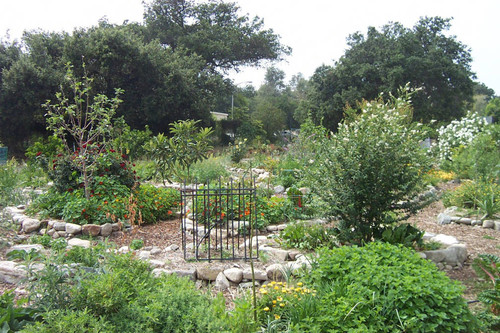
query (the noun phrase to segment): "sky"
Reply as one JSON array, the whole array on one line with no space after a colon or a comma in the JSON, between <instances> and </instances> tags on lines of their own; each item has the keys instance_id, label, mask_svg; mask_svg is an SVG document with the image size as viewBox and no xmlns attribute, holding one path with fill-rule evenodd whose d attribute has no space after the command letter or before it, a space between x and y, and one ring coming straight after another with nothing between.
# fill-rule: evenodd
<instances>
[{"instance_id":1,"label":"sky","mask_svg":"<svg viewBox=\"0 0 500 333\"><path fill-rule=\"evenodd\" d=\"M238 4L242 15L258 16L264 20L265 28L270 28L281 37L281 42L292 48L292 54L282 62L274 65L286 73L287 81L300 72L307 79L313 74L315 69L324 64L331 65L343 55L347 47L346 40L349 35L358 31L365 34L369 25L378 28L390 22L399 22L410 29L423 16L453 17L451 30L447 34L456 36L458 40L470 48L473 60L472 71L476 73L478 81L495 90L496 95L500 95L500 27L497 22L500 9L500 0L421 0L408 2L399 0L351 0L346 1L324 0L232 0ZM0 37L5 40L8 31L11 40L21 37L23 30L41 29L44 31L69 32L78 27L89 27L97 24L105 16L110 23L122 24L125 20L132 22L142 22L143 16L142 0L0 0ZM264 80L265 68L245 68L239 73L230 73L234 83L241 86L250 83L258 88Z\"/></svg>"}]
</instances>

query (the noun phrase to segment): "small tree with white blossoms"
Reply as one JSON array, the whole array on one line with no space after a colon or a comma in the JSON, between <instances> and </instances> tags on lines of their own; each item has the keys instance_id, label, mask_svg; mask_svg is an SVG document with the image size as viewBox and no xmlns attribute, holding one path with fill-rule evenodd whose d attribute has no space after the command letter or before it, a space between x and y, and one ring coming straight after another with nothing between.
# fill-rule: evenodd
<instances>
[{"instance_id":1,"label":"small tree with white blossoms","mask_svg":"<svg viewBox=\"0 0 500 333\"><path fill-rule=\"evenodd\" d=\"M360 244L381 238L384 230L396 222L405 218L410 204L405 205L418 191L422 176L429 168L430 162L420 145L421 136L418 124L412 123L412 108L410 102L411 91L408 86L400 90L400 97L390 96L389 102L384 102L381 97L373 102L363 101L359 106L362 111L358 114L355 109L346 109L346 118L340 125L337 133L329 139L325 140L318 152L317 157L307 170L309 178L318 194L330 206L330 214L339 218L338 231L340 240Z\"/></svg>"},{"instance_id":2,"label":"small tree with white blossoms","mask_svg":"<svg viewBox=\"0 0 500 333\"><path fill-rule=\"evenodd\" d=\"M452 160L453 150L461 146L466 146L470 144L479 133L483 131L486 124L487 124L484 118L477 113L469 112L467 115L459 120L454 120L449 124L438 129L438 142L432 146L431 151L437 158L441 167L445 168L449 167L449 164Z\"/></svg>"}]
</instances>

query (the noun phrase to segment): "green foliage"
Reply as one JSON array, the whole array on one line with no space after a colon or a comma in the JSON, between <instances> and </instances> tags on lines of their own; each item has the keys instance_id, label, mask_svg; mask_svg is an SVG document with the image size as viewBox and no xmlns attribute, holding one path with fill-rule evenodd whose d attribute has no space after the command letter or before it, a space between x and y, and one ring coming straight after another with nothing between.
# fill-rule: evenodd
<instances>
[{"instance_id":1,"label":"green foliage","mask_svg":"<svg viewBox=\"0 0 500 333\"><path fill-rule=\"evenodd\" d=\"M27 163L40 167L46 172L50 171L51 166L50 161L54 160L57 156L59 154L63 152L63 144L60 138L56 136L50 136L46 138L40 138L27 148L25 155L27 159Z\"/></svg>"},{"instance_id":2,"label":"green foliage","mask_svg":"<svg viewBox=\"0 0 500 333\"><path fill-rule=\"evenodd\" d=\"M148 224L157 222L160 220L165 220L173 217L180 204L180 194L178 190L170 188L158 188L152 185L145 184L140 186L134 193L138 208L141 215L142 223Z\"/></svg>"},{"instance_id":3,"label":"green foliage","mask_svg":"<svg viewBox=\"0 0 500 333\"><path fill-rule=\"evenodd\" d=\"M117 331L128 332L218 332L227 330L227 326L222 319L224 311L224 300L222 296L212 300L208 295L202 294L197 290L192 282L173 275L159 279L153 290L135 299L109 320L116 326Z\"/></svg>"},{"instance_id":4,"label":"green foliage","mask_svg":"<svg viewBox=\"0 0 500 333\"><path fill-rule=\"evenodd\" d=\"M244 141L239 141L233 145L230 145L230 157L232 162L237 163L238 163L247 155L248 151L247 142L247 138L246 138L242 140Z\"/></svg>"},{"instance_id":5,"label":"green foliage","mask_svg":"<svg viewBox=\"0 0 500 333\"><path fill-rule=\"evenodd\" d=\"M411 124L411 108L409 98L411 94L407 87L401 91L402 97L391 97L391 101L385 103L380 99L372 102L364 101L360 106L362 112L357 115L353 109L346 110L347 118L340 126L336 135L323 143L315 159L305 168L311 188L315 190L322 200L330 206L328 213L339 218L339 240L360 244L376 239L380 239L386 226L393 224L405 217L404 213L417 208L408 202L417 192L422 181L421 176L426 173L430 166L429 160L419 145L419 136L418 125ZM398 201L408 201L406 205L399 205Z\"/></svg>"},{"instance_id":6,"label":"green foliage","mask_svg":"<svg viewBox=\"0 0 500 333\"><path fill-rule=\"evenodd\" d=\"M500 98L497 97L490 100L485 109L485 115L488 116L492 116L498 121L500 118Z\"/></svg>"},{"instance_id":7,"label":"green foliage","mask_svg":"<svg viewBox=\"0 0 500 333\"><path fill-rule=\"evenodd\" d=\"M333 248L337 246L336 238L331 229L319 224L313 224L305 222L295 222L293 223L289 223L283 231L281 231L279 237L281 245L287 248L295 248L305 250L315 250L322 247Z\"/></svg>"},{"instance_id":8,"label":"green foliage","mask_svg":"<svg viewBox=\"0 0 500 333\"><path fill-rule=\"evenodd\" d=\"M470 312L465 301L461 296L462 288L457 282L451 280L436 268L434 264L423 259L411 249L386 243L373 242L363 247L342 247L331 250L321 250L310 274L310 279L320 298L320 307L312 318L304 322L305 326L312 323L316 331L389 332L401 331L412 332L478 332L476 320Z\"/></svg>"},{"instance_id":9,"label":"green foliage","mask_svg":"<svg viewBox=\"0 0 500 333\"><path fill-rule=\"evenodd\" d=\"M369 27L366 34L356 32L348 37L348 48L345 53L334 66L323 66L318 68L310 80L306 103L302 108L310 112L316 124L322 124L330 129L336 129L337 124L342 120L345 104L354 105L363 98L370 100L376 98L381 93L396 93L397 89L409 82L416 87L424 88L414 95L415 119L421 122L428 122L432 120L447 121L457 118L464 114L468 103L473 99L473 85L471 68L472 58L468 47L447 33L451 25L451 19L436 17L423 17L411 28L406 28L401 23L395 22L385 25L380 29Z\"/></svg>"},{"instance_id":10,"label":"green foliage","mask_svg":"<svg viewBox=\"0 0 500 333\"><path fill-rule=\"evenodd\" d=\"M225 158L221 156L216 156L211 155L207 159L194 163L191 169L192 178L196 179L200 182L204 183L217 181L230 175L226 168L227 162Z\"/></svg>"},{"instance_id":11,"label":"green foliage","mask_svg":"<svg viewBox=\"0 0 500 333\"><path fill-rule=\"evenodd\" d=\"M27 327L19 332L28 333L86 333L90 332L109 333L117 332L111 324L106 322L104 318L94 316L87 310L58 309L46 312L43 315L43 321Z\"/></svg>"},{"instance_id":12,"label":"green foliage","mask_svg":"<svg viewBox=\"0 0 500 333\"><path fill-rule=\"evenodd\" d=\"M321 305L315 290L309 288L301 282L277 282L273 281L259 289L258 306L260 314L260 320L267 332L271 332L278 327L285 327L302 323L315 315Z\"/></svg>"},{"instance_id":13,"label":"green foliage","mask_svg":"<svg viewBox=\"0 0 500 333\"><path fill-rule=\"evenodd\" d=\"M0 206L5 206L19 204L23 202L24 196L21 189L22 185L22 180L20 177L20 170L21 166L13 158L5 163L7 164L0 165Z\"/></svg>"},{"instance_id":14,"label":"green foliage","mask_svg":"<svg viewBox=\"0 0 500 333\"><path fill-rule=\"evenodd\" d=\"M500 152L500 125L496 124L486 126L483 132L477 134L469 144L459 146L452 150L451 162L448 167L460 177L458 178L477 179L485 181L500 179L500 164L499 160Z\"/></svg>"},{"instance_id":15,"label":"green foliage","mask_svg":"<svg viewBox=\"0 0 500 333\"><path fill-rule=\"evenodd\" d=\"M451 206L455 206L468 209L472 212L477 211L485 217L494 217L500 210L500 185L494 182L476 181L464 181L460 186L451 191L445 193L442 198L444 205L448 207Z\"/></svg>"},{"instance_id":16,"label":"green foliage","mask_svg":"<svg viewBox=\"0 0 500 333\"><path fill-rule=\"evenodd\" d=\"M68 156L73 154L73 158L69 160L72 166L81 173L83 180L83 186L86 198L90 198L90 189L89 178L95 170L96 159L90 157L101 154L105 150L112 123L112 119L121 101L119 97L122 92L119 88L115 90L115 97L111 99L104 95L98 94L92 97L92 80L87 74L83 64L84 76L80 79L75 78L71 65L67 63L67 73L65 78L73 95L71 100L62 92L56 93L57 104L51 104L50 99L44 106L47 111L47 129L53 131L54 135L59 137L63 143ZM76 146L75 150L71 148L71 144L68 139L68 134Z\"/></svg>"},{"instance_id":17,"label":"green foliage","mask_svg":"<svg viewBox=\"0 0 500 333\"><path fill-rule=\"evenodd\" d=\"M489 254L481 254L476 258L475 258L472 265L474 269L479 276L492 282L493 286L493 289L489 289L482 292L478 295L478 299L485 304L489 306L488 310L480 315L479 318L483 319L483 323L487 329L491 330L492 332L500 329L500 259L498 256Z\"/></svg>"},{"instance_id":18,"label":"green foliage","mask_svg":"<svg viewBox=\"0 0 500 333\"><path fill-rule=\"evenodd\" d=\"M201 121L187 120L185 121L179 121L170 124L170 131L172 137L168 138L162 134L155 136L148 144L146 148L149 152L152 160L156 163L158 171L162 178L163 182L173 174L177 175L177 168L187 172L187 180L191 180L190 169L193 164L208 158L208 152L212 149L209 136L213 133L211 128L198 128L197 124Z\"/></svg>"},{"instance_id":19,"label":"green foliage","mask_svg":"<svg viewBox=\"0 0 500 333\"><path fill-rule=\"evenodd\" d=\"M28 300L22 299L14 303L15 294L11 291L8 291L0 295L0 332L5 333L17 332L19 331L28 324L39 319L39 311L30 307L21 306Z\"/></svg>"},{"instance_id":20,"label":"green foliage","mask_svg":"<svg viewBox=\"0 0 500 333\"><path fill-rule=\"evenodd\" d=\"M406 247L414 248L418 248L422 247L423 243L422 239L424 234L424 232L409 224L404 223L394 227L388 227L382 234L382 240L388 243L396 245L396 244L400 244Z\"/></svg>"},{"instance_id":21,"label":"green foliage","mask_svg":"<svg viewBox=\"0 0 500 333\"><path fill-rule=\"evenodd\" d=\"M258 196L257 201L257 213L258 211L257 219L257 223L259 228L264 227L271 224L276 224L281 223L285 221L285 216L284 212L286 199L274 196L269 198L264 196Z\"/></svg>"},{"instance_id":22,"label":"green foliage","mask_svg":"<svg viewBox=\"0 0 500 333\"><path fill-rule=\"evenodd\" d=\"M141 249L144 245L144 241L141 239L133 239L130 243L130 249L135 250L137 250Z\"/></svg>"},{"instance_id":23,"label":"green foliage","mask_svg":"<svg viewBox=\"0 0 500 333\"><path fill-rule=\"evenodd\" d=\"M152 138L152 132L147 124L143 130L131 129L122 116L114 120L113 127L113 132L112 136L114 139L112 143L112 147L121 154L126 155L130 160L134 161L142 158L146 156L146 152L142 147Z\"/></svg>"}]
</instances>

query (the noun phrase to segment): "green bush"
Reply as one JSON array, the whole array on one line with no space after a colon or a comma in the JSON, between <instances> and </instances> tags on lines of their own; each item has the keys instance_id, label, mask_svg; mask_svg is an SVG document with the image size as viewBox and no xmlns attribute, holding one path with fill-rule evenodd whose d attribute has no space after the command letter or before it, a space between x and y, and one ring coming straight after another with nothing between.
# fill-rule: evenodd
<instances>
[{"instance_id":1,"label":"green bush","mask_svg":"<svg viewBox=\"0 0 500 333\"><path fill-rule=\"evenodd\" d=\"M295 222L287 225L285 229L280 232L280 237L281 245L287 248L295 248L305 250L313 250L322 247L332 248L336 246L336 238L333 233L332 230L322 225L316 224L310 224L306 222Z\"/></svg>"},{"instance_id":2,"label":"green bush","mask_svg":"<svg viewBox=\"0 0 500 333\"><path fill-rule=\"evenodd\" d=\"M24 196L22 192L22 180L19 175L20 173L21 165L12 159L5 164L0 166L0 207L4 206L20 204L24 200Z\"/></svg>"},{"instance_id":3,"label":"green bush","mask_svg":"<svg viewBox=\"0 0 500 333\"><path fill-rule=\"evenodd\" d=\"M180 194L178 190L170 188L158 188L152 185L145 184L140 186L138 190L135 190L135 200L137 201L137 205L141 214L142 219L142 223L148 224L157 222L160 220L165 220L174 217L176 211L180 205Z\"/></svg>"},{"instance_id":4,"label":"green bush","mask_svg":"<svg viewBox=\"0 0 500 333\"><path fill-rule=\"evenodd\" d=\"M86 310L77 311L66 309L62 309L60 310L55 310L44 313L42 322L38 322L19 331L25 333L86 333L90 332L109 333L117 332L112 325L106 322L104 318L94 316Z\"/></svg>"},{"instance_id":5,"label":"green bush","mask_svg":"<svg viewBox=\"0 0 500 333\"><path fill-rule=\"evenodd\" d=\"M179 278L175 276L169 276L158 279L155 288L150 292L135 299L117 313L110 317L110 321L115 325L118 332L216 332L227 331L227 326L223 319L225 309L223 297L213 299L208 295L201 294L192 282L187 279Z\"/></svg>"},{"instance_id":6,"label":"green bush","mask_svg":"<svg viewBox=\"0 0 500 333\"><path fill-rule=\"evenodd\" d=\"M18 332L25 326L39 319L39 311L30 307L21 306L28 300L22 299L18 301L14 301L15 296L12 291L8 291L1 295L0 296L0 331L8 333L11 332Z\"/></svg>"},{"instance_id":7,"label":"green bush","mask_svg":"<svg viewBox=\"0 0 500 333\"><path fill-rule=\"evenodd\" d=\"M490 254L481 254L473 261L473 267L479 277L488 280L493 284L493 288L482 291L478 296L478 299L485 304L488 308L487 310L479 314L479 318L481 319L485 329L492 332L498 332L500 329L500 259L498 256Z\"/></svg>"},{"instance_id":8,"label":"green bush","mask_svg":"<svg viewBox=\"0 0 500 333\"><path fill-rule=\"evenodd\" d=\"M442 197L443 203L446 207L453 206L468 209L473 213L477 210L483 217L492 217L500 211L500 184L493 182L487 182L479 180L480 181L465 181L458 187L453 190L446 192Z\"/></svg>"},{"instance_id":9,"label":"green bush","mask_svg":"<svg viewBox=\"0 0 500 333\"><path fill-rule=\"evenodd\" d=\"M373 242L363 247L342 247L331 250L324 249L319 251L319 255L309 275L310 282L318 292L322 305L318 310L314 318L304 322L303 329L312 322L316 331L365 332L478 332L477 322L469 310L465 301L461 296L463 289L458 282L452 281L432 263L423 259L411 249L386 243Z\"/></svg>"},{"instance_id":10,"label":"green bush","mask_svg":"<svg viewBox=\"0 0 500 333\"><path fill-rule=\"evenodd\" d=\"M225 168L226 162L223 157L210 156L206 159L195 163L192 167L192 177L199 182L204 183L208 182L217 181L222 178L229 176L229 172Z\"/></svg>"},{"instance_id":11,"label":"green bush","mask_svg":"<svg viewBox=\"0 0 500 333\"><path fill-rule=\"evenodd\" d=\"M306 169L311 186L330 207L327 213L339 218L339 240L359 244L381 238L385 226L393 224L407 216L408 211L416 209L415 205L411 205L409 200L418 192L422 174L426 173L430 166L429 160L419 144L419 125L411 123L411 106L409 102L409 93L405 90L406 96L398 98L393 97L386 103L380 99L371 102L365 101L359 105L362 111L358 115L354 109L346 110L347 118L339 127L337 134L323 144L316 157ZM399 201L406 201L408 205L398 205Z\"/></svg>"},{"instance_id":12,"label":"green bush","mask_svg":"<svg viewBox=\"0 0 500 333\"><path fill-rule=\"evenodd\" d=\"M486 127L484 131L476 135L470 144L466 145L461 145L453 150L452 161L449 168L456 173L461 178L472 179L487 182L493 180L497 180L500 176L500 125L493 124Z\"/></svg>"}]
</instances>

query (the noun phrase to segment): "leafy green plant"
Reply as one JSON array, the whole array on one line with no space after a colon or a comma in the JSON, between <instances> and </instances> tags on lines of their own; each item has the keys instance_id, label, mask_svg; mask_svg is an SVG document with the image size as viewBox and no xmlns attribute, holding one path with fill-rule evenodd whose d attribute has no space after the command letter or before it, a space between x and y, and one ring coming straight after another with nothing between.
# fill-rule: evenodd
<instances>
[{"instance_id":1,"label":"leafy green plant","mask_svg":"<svg viewBox=\"0 0 500 333\"><path fill-rule=\"evenodd\" d=\"M495 216L500 210L500 185L495 182L487 182L479 180L475 181L466 180L460 186L451 191L445 193L442 198L444 205L448 207L451 206L455 206L471 210L472 213L478 209L483 218Z\"/></svg>"},{"instance_id":2,"label":"leafy green plant","mask_svg":"<svg viewBox=\"0 0 500 333\"><path fill-rule=\"evenodd\" d=\"M113 326L101 317L94 316L87 310L58 309L45 312L42 316L44 320L26 327L20 332L27 333L86 333L90 332L111 333L116 332Z\"/></svg>"},{"instance_id":3,"label":"leafy green plant","mask_svg":"<svg viewBox=\"0 0 500 333\"><path fill-rule=\"evenodd\" d=\"M193 164L208 157L208 152L212 149L209 136L213 133L211 128L198 128L197 124L201 121L187 120L184 121L179 121L170 124L170 132L173 137L169 138L161 133L156 136L145 146L151 158L157 165L157 170L160 174L164 183L173 174L177 174L177 168L187 172L187 178L191 181L191 176L190 171Z\"/></svg>"},{"instance_id":4,"label":"leafy green plant","mask_svg":"<svg viewBox=\"0 0 500 333\"><path fill-rule=\"evenodd\" d=\"M394 227L388 227L382 234L382 240L388 243L393 244L400 244L407 247L414 248L420 248L423 244L422 237L423 239L424 232L409 224L404 223Z\"/></svg>"},{"instance_id":5,"label":"leafy green plant","mask_svg":"<svg viewBox=\"0 0 500 333\"><path fill-rule=\"evenodd\" d=\"M44 106L47 111L47 129L53 131L54 135L59 137L62 141L67 155L74 157L68 161L74 169L81 173L85 198L90 198L90 179L95 169L96 159L91 156L98 156L105 151L107 143L106 138L110 135L111 121L121 101L118 96L123 93L121 89L115 89L115 96L111 99L101 93L92 97L92 79L87 76L85 65L83 65L84 75L81 79L75 78L71 64L67 64L66 80L72 93L72 100L65 96L63 91L56 93L57 103L51 104L50 99ZM76 150L72 149L68 134L76 145Z\"/></svg>"},{"instance_id":6,"label":"leafy green plant","mask_svg":"<svg viewBox=\"0 0 500 333\"><path fill-rule=\"evenodd\" d=\"M400 91L401 97L392 97L385 103L381 98L372 102L364 101L358 106L362 111L358 114L355 108L346 109L346 119L339 127L337 134L321 146L316 157L306 170L311 186L330 207L326 213L339 218L338 231L339 237L342 241L360 244L381 238L385 226L393 224L405 218L408 212L418 208L409 201L418 191L422 176L430 167L430 162L425 153L418 143L420 139L419 125L411 123L412 108L410 104L411 91L406 87ZM397 205L401 201L405 201L407 205Z\"/></svg>"},{"instance_id":7,"label":"leafy green plant","mask_svg":"<svg viewBox=\"0 0 500 333\"><path fill-rule=\"evenodd\" d=\"M225 168L226 162L223 157L216 157L212 155L207 158L207 159L194 163L191 169L192 178L204 183L206 182L217 181L228 176L229 172Z\"/></svg>"},{"instance_id":8,"label":"leafy green plant","mask_svg":"<svg viewBox=\"0 0 500 333\"><path fill-rule=\"evenodd\" d=\"M6 164L0 165L0 207L22 203L24 200L24 196L22 192L22 178L20 178L20 170L21 166L16 160L12 159L6 162Z\"/></svg>"},{"instance_id":9,"label":"leafy green plant","mask_svg":"<svg viewBox=\"0 0 500 333\"><path fill-rule=\"evenodd\" d=\"M498 256L490 254L480 254L473 262L473 267L478 275L492 282L494 288L483 291L478 295L478 299L489 307L488 311L482 314L483 321L486 327L492 331L500 330L500 259Z\"/></svg>"},{"instance_id":10,"label":"leafy green plant","mask_svg":"<svg viewBox=\"0 0 500 333\"><path fill-rule=\"evenodd\" d=\"M330 229L318 224L312 224L305 222L295 222L293 223L289 223L284 230L280 232L279 238L282 246L289 248L294 248L306 250L313 250L322 247L332 248L336 246L336 238L331 229Z\"/></svg>"},{"instance_id":11,"label":"leafy green plant","mask_svg":"<svg viewBox=\"0 0 500 333\"><path fill-rule=\"evenodd\" d=\"M138 209L141 217L141 223L149 224L158 222L160 220L165 220L174 217L176 211L180 205L180 194L178 190L170 188L158 188L152 185L144 184L134 191L134 195L137 202Z\"/></svg>"},{"instance_id":12,"label":"leafy green plant","mask_svg":"<svg viewBox=\"0 0 500 333\"><path fill-rule=\"evenodd\" d=\"M142 248L144 245L144 241L141 239L133 239L130 244L130 249L134 250L138 250Z\"/></svg>"},{"instance_id":13,"label":"leafy green plant","mask_svg":"<svg viewBox=\"0 0 500 333\"><path fill-rule=\"evenodd\" d=\"M12 290L0 295L0 331L3 333L19 332L26 325L39 319L39 311L30 307L21 306L27 302L27 299L21 299L15 302L14 300L15 296Z\"/></svg>"},{"instance_id":14,"label":"leafy green plant","mask_svg":"<svg viewBox=\"0 0 500 333\"><path fill-rule=\"evenodd\" d=\"M305 321L306 325L313 323L316 331L391 332L399 331L414 332L478 332L477 322L461 295L463 289L458 282L452 281L432 263L423 259L413 249L381 242L372 242L363 247L351 247L345 246L331 250L321 249L309 275L308 284L317 291L321 306L314 316Z\"/></svg>"},{"instance_id":15,"label":"leafy green plant","mask_svg":"<svg viewBox=\"0 0 500 333\"><path fill-rule=\"evenodd\" d=\"M238 163L247 155L248 151L247 140L246 138L242 140L244 141L239 141L233 145L230 145L229 149L230 151L230 157L231 161L235 163Z\"/></svg>"}]
</instances>

